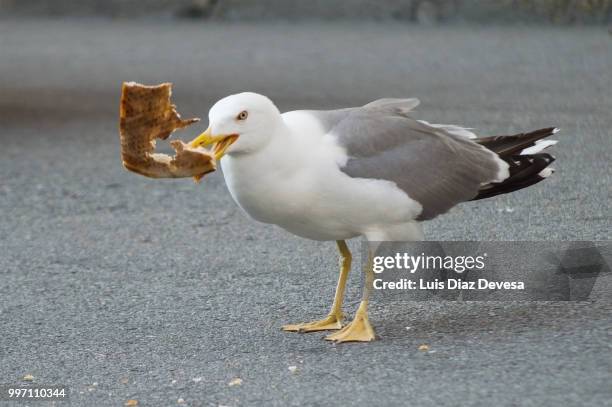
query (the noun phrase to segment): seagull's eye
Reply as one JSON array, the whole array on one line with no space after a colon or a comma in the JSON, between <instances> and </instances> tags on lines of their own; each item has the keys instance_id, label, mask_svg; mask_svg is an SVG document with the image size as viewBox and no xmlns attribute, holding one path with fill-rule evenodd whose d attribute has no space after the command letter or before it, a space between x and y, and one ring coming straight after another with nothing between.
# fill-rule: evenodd
<instances>
[{"instance_id":1,"label":"seagull's eye","mask_svg":"<svg viewBox=\"0 0 612 407\"><path fill-rule=\"evenodd\" d=\"M247 111L243 111L239 113L236 118L238 120L244 120L248 117L248 113Z\"/></svg>"}]
</instances>

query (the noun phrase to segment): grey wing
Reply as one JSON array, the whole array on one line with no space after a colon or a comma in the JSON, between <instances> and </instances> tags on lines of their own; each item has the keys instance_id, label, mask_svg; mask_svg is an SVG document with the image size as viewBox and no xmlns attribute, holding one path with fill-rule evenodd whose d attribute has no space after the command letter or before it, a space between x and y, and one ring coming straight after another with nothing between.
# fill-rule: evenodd
<instances>
[{"instance_id":1,"label":"grey wing","mask_svg":"<svg viewBox=\"0 0 612 407\"><path fill-rule=\"evenodd\" d=\"M382 98L369 103L363 106L363 108L386 110L394 112L401 115L406 115L410 113L413 109L417 107L420 103L419 99L413 98L404 99L390 98Z\"/></svg>"},{"instance_id":2,"label":"grey wing","mask_svg":"<svg viewBox=\"0 0 612 407\"><path fill-rule=\"evenodd\" d=\"M447 211L456 204L474 198L483 184L500 181L507 176L507 164L498 158L496 154L471 140L466 136L444 126L434 125L408 117L408 102L393 103L388 99L382 99L363 107L318 113L329 133L336 137L340 145L346 149L348 160L342 171L352 177L382 179L392 181L412 198L421 204L423 209L417 220L431 219Z\"/></svg>"}]
</instances>

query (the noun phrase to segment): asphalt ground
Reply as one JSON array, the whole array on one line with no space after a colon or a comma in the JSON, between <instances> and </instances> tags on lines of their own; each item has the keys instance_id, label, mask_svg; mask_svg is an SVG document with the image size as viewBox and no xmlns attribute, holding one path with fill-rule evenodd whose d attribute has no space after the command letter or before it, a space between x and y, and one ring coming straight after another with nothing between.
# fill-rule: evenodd
<instances>
[{"instance_id":1,"label":"asphalt ground","mask_svg":"<svg viewBox=\"0 0 612 407\"><path fill-rule=\"evenodd\" d=\"M507 196L465 204L425 225L429 240L610 240L611 216L612 39L603 28L467 27L422 28L391 24L201 24L166 21L44 20L1 20L0 29L0 383L17 384L29 373L37 384L62 384L69 387L71 406L118 406L133 398L143 406L186 406L398 405L435 406L603 406L612 400L611 287L609 274L589 302L454 302L372 303L370 317L381 340L368 344L330 344L318 333L300 335L281 332L280 325L324 316L331 302L337 274L335 244L302 240L274 227L256 223L238 212L217 172L196 186L189 180L151 180L127 172L121 167L117 129L118 101L121 81L175 82L174 99L183 115L203 117L203 123L176 135L187 140L206 127L206 111L215 100L233 92L251 90L269 95L282 109L356 106L380 97L420 97L419 117L433 122L465 124L484 135L506 134L553 125L560 127L555 176L536 186ZM351 314L359 301L359 270L351 277L345 309ZM417 350L422 343L429 345L429 352ZM358 252L358 240L350 244Z\"/></svg>"}]
</instances>

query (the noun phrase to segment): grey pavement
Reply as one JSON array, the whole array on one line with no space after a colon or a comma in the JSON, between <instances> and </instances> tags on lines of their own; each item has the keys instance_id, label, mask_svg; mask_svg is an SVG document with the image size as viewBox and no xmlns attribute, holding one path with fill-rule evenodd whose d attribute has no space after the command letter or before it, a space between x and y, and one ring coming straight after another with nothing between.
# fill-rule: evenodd
<instances>
[{"instance_id":1,"label":"grey pavement","mask_svg":"<svg viewBox=\"0 0 612 407\"><path fill-rule=\"evenodd\" d=\"M121 81L175 82L174 99L184 116L201 116L204 122L176 135L187 140L206 127L207 110L215 100L232 92L250 90L268 94L282 110L358 105L383 96L420 97L420 117L433 122L463 124L485 134L504 134L553 125L563 128L555 152L557 174L542 184L510 195L464 205L425 225L429 240L610 240L612 88L612 39L603 28L454 27L422 28L393 24L220 24L86 20L2 20L0 32L0 383L19 383L25 374L33 374L36 383L69 385L72 406L119 406L129 399L138 399L141 406L174 406L180 397L190 406L388 405L393 406L603 406L612 399L611 296L610 279L590 302L519 303L449 302L373 303L370 318L381 340L368 344L330 344L318 333L300 335L280 332L281 324L323 316L330 304L337 274L335 244L307 241L244 217L233 203L218 172L197 185L188 180L150 180L125 171L120 164L116 116ZM353 271L345 309L352 314L359 299L359 270ZM427 343L434 352L419 352L419 345ZM242 385L228 386L234 378L242 378Z\"/></svg>"},{"instance_id":2,"label":"grey pavement","mask_svg":"<svg viewBox=\"0 0 612 407\"><path fill-rule=\"evenodd\" d=\"M103 0L27 0L0 0L0 15L16 17L33 16L91 16L111 18L168 18L177 17L217 21L245 21L280 20L291 21L317 20L388 21L413 21L425 24L456 22L501 23L564 24L599 24L612 23L612 2L608 0L589 1L583 0L556 0L552 1L532 0L510 1L454 0L296 0Z\"/></svg>"}]
</instances>

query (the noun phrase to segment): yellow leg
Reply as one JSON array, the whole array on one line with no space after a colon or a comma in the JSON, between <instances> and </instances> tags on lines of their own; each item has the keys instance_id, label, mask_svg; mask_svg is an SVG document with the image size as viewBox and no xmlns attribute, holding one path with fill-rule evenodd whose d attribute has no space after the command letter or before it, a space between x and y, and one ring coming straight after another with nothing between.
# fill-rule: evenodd
<instances>
[{"instance_id":1,"label":"yellow leg","mask_svg":"<svg viewBox=\"0 0 612 407\"><path fill-rule=\"evenodd\" d=\"M337 342L368 342L375 339L375 333L373 328L369 322L367 309L374 276L372 268L371 258L364 271L365 273L365 282L362 300L352 322L351 322L339 331L329 335L324 339Z\"/></svg>"},{"instance_id":2,"label":"yellow leg","mask_svg":"<svg viewBox=\"0 0 612 407\"><path fill-rule=\"evenodd\" d=\"M342 328L342 323L343 315L341 310L343 301L346 283L351 266L351 254L344 240L338 240L337 245L341 256L340 263L340 274L333 303L330 312L327 317L313 322L285 325L281 328L286 331L299 332L310 332L326 330L336 330Z\"/></svg>"}]
</instances>

